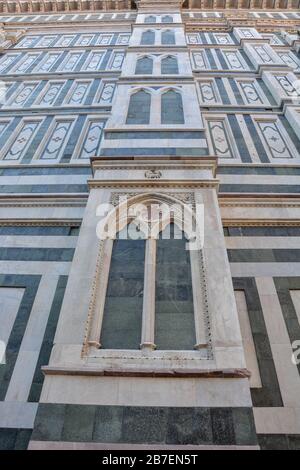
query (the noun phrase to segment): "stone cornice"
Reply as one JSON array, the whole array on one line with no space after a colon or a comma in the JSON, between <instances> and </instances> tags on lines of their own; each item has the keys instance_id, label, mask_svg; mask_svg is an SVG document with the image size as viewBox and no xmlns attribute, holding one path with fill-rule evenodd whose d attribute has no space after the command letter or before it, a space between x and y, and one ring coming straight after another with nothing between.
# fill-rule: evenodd
<instances>
[{"instance_id":1,"label":"stone cornice","mask_svg":"<svg viewBox=\"0 0 300 470\"><path fill-rule=\"evenodd\" d=\"M224 227L230 227L251 226L255 227L260 226L272 227L281 226L291 226L291 227L295 226L300 227L300 219L249 219L245 218L245 219L238 218L234 219L232 218L228 219L226 218L222 218L222 223Z\"/></svg>"},{"instance_id":2,"label":"stone cornice","mask_svg":"<svg viewBox=\"0 0 300 470\"><path fill-rule=\"evenodd\" d=\"M248 369L204 369L202 370L198 368L192 369L152 369L145 369L137 367L135 369L117 368L104 369L95 367L67 367L45 366L41 368L45 375L58 375L87 376L108 376L137 377L177 377L191 378L195 377L210 378L248 378L252 375Z\"/></svg>"},{"instance_id":3,"label":"stone cornice","mask_svg":"<svg viewBox=\"0 0 300 470\"><path fill-rule=\"evenodd\" d=\"M162 188L170 188L175 189L179 188L190 189L194 189L202 187L209 188L218 188L219 184L219 180L202 180L197 180L150 180L139 180L128 182L129 181L119 180L104 181L94 180L89 180L88 183L90 189L99 188L140 188L142 189L147 188L151 188L155 189L159 187Z\"/></svg>"},{"instance_id":4,"label":"stone cornice","mask_svg":"<svg viewBox=\"0 0 300 470\"><path fill-rule=\"evenodd\" d=\"M137 7L140 11L165 11L178 10L182 8L183 11L211 11L211 10L228 12L229 15L236 16L237 12L241 16L246 16L248 11L296 11L300 4L300 0L296 0L297 3L291 4L291 0L288 0L278 8L278 3L274 2L270 7L265 8L265 0L230 0L230 8L229 5L229 0L224 0L217 3L213 0L182 0L138 0L134 1L128 0L0 0L0 14L23 14L58 13L95 12L129 10L136 10Z\"/></svg>"},{"instance_id":5,"label":"stone cornice","mask_svg":"<svg viewBox=\"0 0 300 470\"><path fill-rule=\"evenodd\" d=\"M81 219L46 219L48 220L40 219L0 219L0 227L3 226L81 226Z\"/></svg>"}]
</instances>

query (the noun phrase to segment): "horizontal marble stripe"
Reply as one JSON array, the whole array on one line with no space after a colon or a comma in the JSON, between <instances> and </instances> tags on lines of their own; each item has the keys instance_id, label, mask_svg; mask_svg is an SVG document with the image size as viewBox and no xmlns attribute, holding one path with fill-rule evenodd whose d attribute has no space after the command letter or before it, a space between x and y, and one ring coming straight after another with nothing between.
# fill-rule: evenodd
<instances>
[{"instance_id":1,"label":"horizontal marble stripe","mask_svg":"<svg viewBox=\"0 0 300 470\"><path fill-rule=\"evenodd\" d=\"M105 139L108 140L131 139L146 139L144 140L151 139L205 139L205 132L193 131L181 131L150 131L149 132L143 131L138 131L132 132L128 131L118 132L105 132Z\"/></svg>"},{"instance_id":2,"label":"horizontal marble stripe","mask_svg":"<svg viewBox=\"0 0 300 470\"><path fill-rule=\"evenodd\" d=\"M31 261L50 261L56 262L58 261L67 262L72 260L74 253L74 248L22 248L12 247L6 248L0 247L0 260L8 260Z\"/></svg>"},{"instance_id":3,"label":"horizontal marble stripe","mask_svg":"<svg viewBox=\"0 0 300 470\"><path fill-rule=\"evenodd\" d=\"M17 428L32 429L33 427L38 405L35 403L9 402L0 402L0 428Z\"/></svg>"},{"instance_id":4,"label":"horizontal marble stripe","mask_svg":"<svg viewBox=\"0 0 300 470\"><path fill-rule=\"evenodd\" d=\"M28 243L32 243L32 246L36 246L40 243L45 243L47 240L46 246L50 247L52 244L49 239L49 237L53 237L60 240L66 240L66 237L76 238L76 240L79 233L79 226L20 226L0 225L0 237L2 241L2 246L6 246L5 243L10 244ZM40 240L36 242L32 237L33 236L39 238ZM17 238L21 236L23 237L18 242ZM60 242L63 243L70 243L68 242ZM11 238L13 241L9 242ZM74 244L74 247L76 242L74 240Z\"/></svg>"},{"instance_id":5,"label":"horizontal marble stripe","mask_svg":"<svg viewBox=\"0 0 300 470\"><path fill-rule=\"evenodd\" d=\"M300 167L278 167L266 166L262 167L252 166L242 166L244 167L236 166L219 166L217 169L217 175L226 175L230 174L237 175L300 175Z\"/></svg>"},{"instance_id":6,"label":"horizontal marble stripe","mask_svg":"<svg viewBox=\"0 0 300 470\"><path fill-rule=\"evenodd\" d=\"M87 185L73 184L67 185L69 184L61 184L43 185L37 184L39 185L0 185L0 193L6 194L23 193L35 193L33 194L42 193L87 193L88 189Z\"/></svg>"},{"instance_id":7,"label":"horizontal marble stripe","mask_svg":"<svg viewBox=\"0 0 300 470\"><path fill-rule=\"evenodd\" d=\"M261 450L300 450L300 429L297 434L288 433L286 434L279 433L273 434L262 434L258 435L258 439L259 445ZM272 418L273 420L273 415Z\"/></svg>"},{"instance_id":8,"label":"horizontal marble stripe","mask_svg":"<svg viewBox=\"0 0 300 470\"><path fill-rule=\"evenodd\" d=\"M209 154L208 148L191 148L187 147L175 148L170 147L162 148L138 148L134 147L128 148L108 148L102 147L100 155L103 156L110 156L135 155L169 155L180 156L184 155L191 156L205 156Z\"/></svg>"},{"instance_id":9,"label":"horizontal marble stripe","mask_svg":"<svg viewBox=\"0 0 300 470\"><path fill-rule=\"evenodd\" d=\"M26 276L29 275L33 275L56 274L67 275L69 272L71 266L71 262L61 262L23 261L16 261L12 260L2 261L0 259L0 273L5 273L8 275L15 275L15 273Z\"/></svg>"},{"instance_id":10,"label":"horizontal marble stripe","mask_svg":"<svg viewBox=\"0 0 300 470\"><path fill-rule=\"evenodd\" d=\"M220 184L220 192L228 193L232 192L239 193L296 193L296 194L300 193L300 185L283 185L279 184L275 185L271 184L267 185L261 184L262 185L252 184L246 184L242 185L238 184Z\"/></svg>"},{"instance_id":11,"label":"horizontal marble stripe","mask_svg":"<svg viewBox=\"0 0 300 470\"><path fill-rule=\"evenodd\" d=\"M11 185L20 185L33 186L45 184L46 186L57 185L65 185L67 180L68 185L85 185L88 177L87 175L73 175L69 174L66 181L66 175L20 175L0 176L0 186Z\"/></svg>"},{"instance_id":12,"label":"horizontal marble stripe","mask_svg":"<svg viewBox=\"0 0 300 470\"><path fill-rule=\"evenodd\" d=\"M300 262L300 249L260 249L256 248L254 249L228 249L227 252L230 263L238 263L243 262L248 263L248 262L262 263L275 262L273 263L282 262L287 262L296 263Z\"/></svg>"},{"instance_id":13,"label":"horizontal marble stripe","mask_svg":"<svg viewBox=\"0 0 300 470\"><path fill-rule=\"evenodd\" d=\"M34 236L36 237L28 236L2 236L0 231L0 248L12 247L17 248L21 247L28 248L57 248L55 249L64 248L75 248L77 241L77 237L73 236L47 236L47 230L44 236Z\"/></svg>"},{"instance_id":14,"label":"horizontal marble stripe","mask_svg":"<svg viewBox=\"0 0 300 470\"><path fill-rule=\"evenodd\" d=\"M258 263L254 262L235 262L230 264L231 273L233 277L273 277L284 276L288 277L293 276L300 276L300 262L289 263L291 262L263 262Z\"/></svg>"},{"instance_id":15,"label":"horizontal marble stripe","mask_svg":"<svg viewBox=\"0 0 300 470\"><path fill-rule=\"evenodd\" d=\"M139 443L166 444L199 444L232 445L256 445L256 436L252 408L211 408L203 407L196 408L140 407L73 405L40 403L32 437L32 441L107 442L128 443L135 444Z\"/></svg>"},{"instance_id":16,"label":"horizontal marble stripe","mask_svg":"<svg viewBox=\"0 0 300 470\"><path fill-rule=\"evenodd\" d=\"M282 249L282 251L288 251L292 249L296 249L300 251L300 236L296 236L294 237L290 236L288 240L284 237L278 237L274 236L266 237L256 237L258 236L249 237L243 236L245 237L226 237L225 240L227 249L243 250L248 249L258 250L262 249L271 250L278 249ZM286 248L288 243L288 249Z\"/></svg>"},{"instance_id":17,"label":"horizontal marble stripe","mask_svg":"<svg viewBox=\"0 0 300 470\"><path fill-rule=\"evenodd\" d=\"M19 168L21 167L0 168L0 176L14 176L18 175L19 176L47 175L91 175L92 173L90 166L71 166L69 167L27 167Z\"/></svg>"},{"instance_id":18,"label":"horizontal marble stripe","mask_svg":"<svg viewBox=\"0 0 300 470\"><path fill-rule=\"evenodd\" d=\"M219 175L221 185L239 184L241 186L250 184L263 185L295 185L300 184L300 176L296 174L294 175L235 175L231 174L229 175Z\"/></svg>"},{"instance_id":19,"label":"horizontal marble stripe","mask_svg":"<svg viewBox=\"0 0 300 470\"><path fill-rule=\"evenodd\" d=\"M207 148L207 141L204 139L186 139L186 141L183 139L173 139L159 139L159 147L169 148L170 146L175 147L180 147L185 150L190 148L203 146L203 148ZM139 142L142 147L146 147L152 151L158 147L158 142L154 139L148 138L150 139L142 139L142 142ZM136 151L138 149L138 145L134 145L132 140L128 139L129 140L125 139L121 141L122 148L132 149L132 151ZM116 142L113 140L105 140L103 146L106 149L116 149Z\"/></svg>"},{"instance_id":20,"label":"horizontal marble stripe","mask_svg":"<svg viewBox=\"0 0 300 470\"><path fill-rule=\"evenodd\" d=\"M223 228L225 237L261 237L261 239L265 239L265 237L277 238L282 237L297 237L297 241L300 234L300 225L298 226L255 226L251 227L243 226L239 227L229 226Z\"/></svg>"}]
</instances>

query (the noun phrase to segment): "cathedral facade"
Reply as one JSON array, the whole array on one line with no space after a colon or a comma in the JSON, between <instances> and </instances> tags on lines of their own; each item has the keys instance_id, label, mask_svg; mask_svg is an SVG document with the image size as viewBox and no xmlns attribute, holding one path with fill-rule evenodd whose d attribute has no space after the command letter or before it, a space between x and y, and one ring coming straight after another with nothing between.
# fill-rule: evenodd
<instances>
[{"instance_id":1,"label":"cathedral facade","mask_svg":"<svg viewBox=\"0 0 300 470\"><path fill-rule=\"evenodd\" d=\"M142 0L133 3L126 0L19 0L0 3L0 449L300 449L300 18L299 0Z\"/></svg>"}]
</instances>

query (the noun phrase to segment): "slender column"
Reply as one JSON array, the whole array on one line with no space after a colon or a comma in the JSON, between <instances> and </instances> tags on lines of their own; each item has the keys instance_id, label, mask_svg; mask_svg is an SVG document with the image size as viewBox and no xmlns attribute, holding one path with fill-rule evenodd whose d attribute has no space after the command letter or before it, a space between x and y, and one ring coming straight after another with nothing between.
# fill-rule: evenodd
<instances>
[{"instance_id":1,"label":"slender column","mask_svg":"<svg viewBox=\"0 0 300 470\"><path fill-rule=\"evenodd\" d=\"M192 278L193 301L194 307L195 328L196 338L196 345L193 347L196 349L201 349L207 347L206 330L206 325L205 325L203 308L204 304L202 293L201 284L201 277L199 262L199 255L198 251L190 251L190 258Z\"/></svg>"},{"instance_id":2,"label":"slender column","mask_svg":"<svg viewBox=\"0 0 300 470\"><path fill-rule=\"evenodd\" d=\"M144 276L144 284L143 307L142 336L141 345L141 349L155 349L154 338L155 312L155 283L156 261L156 239L148 239L146 242L145 265Z\"/></svg>"},{"instance_id":3,"label":"slender column","mask_svg":"<svg viewBox=\"0 0 300 470\"><path fill-rule=\"evenodd\" d=\"M100 270L99 286L96 286L96 291L100 293L100 295L96 295L95 301L96 303L94 310L94 316L92 322L89 343L89 345L94 347L98 349L101 347L100 340L103 317L105 304L107 287L108 283L111 260L113 245L114 240L108 239L104 241L104 244L99 268Z\"/></svg>"}]
</instances>

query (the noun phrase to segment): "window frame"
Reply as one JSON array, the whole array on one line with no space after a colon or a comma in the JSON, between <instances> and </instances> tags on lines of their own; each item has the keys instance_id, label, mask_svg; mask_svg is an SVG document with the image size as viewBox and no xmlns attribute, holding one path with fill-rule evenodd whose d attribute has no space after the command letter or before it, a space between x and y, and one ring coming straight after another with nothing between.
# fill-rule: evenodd
<instances>
[{"instance_id":1,"label":"window frame","mask_svg":"<svg viewBox=\"0 0 300 470\"><path fill-rule=\"evenodd\" d=\"M115 359L119 368L120 366L119 358L141 360L140 365L147 370L151 365L151 361L144 362L145 354L151 359L161 359L161 366L170 367L170 362L179 359L208 361L212 359L211 350L210 325L206 285L205 260L202 249L193 251L194 255L190 257L194 312L196 345L190 350L155 350L154 336L155 316L155 286L156 264L156 239L149 237L146 240L145 255L144 288L141 337L141 346L139 350L107 349L101 349L100 340L110 268L114 239L110 238L100 241L98 253L97 266L94 281L95 288L90 303L86 340L84 348L88 357L99 361L108 359L114 363ZM110 201L114 208L110 216L122 215L122 210L132 204L139 203L149 204L166 203L170 206L178 203L185 211L185 203L180 200L180 196L163 194L123 193L112 193ZM128 223L128 217L121 217L122 225L118 227L121 231ZM181 230L181 222L174 213L171 222L178 225ZM183 198L190 197L194 204L194 193L186 193ZM170 218L162 223L161 230L170 223ZM128 200L119 203L120 198L129 196ZM194 208L192 212L194 218Z\"/></svg>"}]
</instances>

